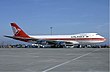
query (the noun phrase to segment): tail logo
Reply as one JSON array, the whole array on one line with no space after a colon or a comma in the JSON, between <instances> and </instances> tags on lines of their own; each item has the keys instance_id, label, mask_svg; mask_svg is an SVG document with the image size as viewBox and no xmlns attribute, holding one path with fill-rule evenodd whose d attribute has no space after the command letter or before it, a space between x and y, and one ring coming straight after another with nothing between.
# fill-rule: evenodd
<instances>
[{"instance_id":1,"label":"tail logo","mask_svg":"<svg viewBox=\"0 0 110 72\"><path fill-rule=\"evenodd\" d=\"M14 27L12 27L13 31L15 36L18 35L21 30L21 29Z\"/></svg>"}]
</instances>

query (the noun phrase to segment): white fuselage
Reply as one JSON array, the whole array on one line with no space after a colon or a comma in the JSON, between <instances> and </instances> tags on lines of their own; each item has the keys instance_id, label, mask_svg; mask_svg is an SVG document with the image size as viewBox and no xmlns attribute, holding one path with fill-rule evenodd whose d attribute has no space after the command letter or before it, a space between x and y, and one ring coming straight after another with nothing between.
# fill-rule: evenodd
<instances>
[{"instance_id":1,"label":"white fuselage","mask_svg":"<svg viewBox=\"0 0 110 72\"><path fill-rule=\"evenodd\" d=\"M48 40L59 41L70 42L74 44L91 44L103 42L106 40L105 38L101 36L96 33L79 33L81 34L67 35L43 35L31 36L30 34L30 37L43 40Z\"/></svg>"}]
</instances>

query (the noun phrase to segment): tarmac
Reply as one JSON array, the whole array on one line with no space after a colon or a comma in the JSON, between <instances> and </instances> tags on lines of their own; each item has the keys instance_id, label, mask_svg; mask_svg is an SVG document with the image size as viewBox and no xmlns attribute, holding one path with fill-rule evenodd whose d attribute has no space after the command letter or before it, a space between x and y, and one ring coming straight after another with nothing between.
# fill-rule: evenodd
<instances>
[{"instance_id":1,"label":"tarmac","mask_svg":"<svg viewBox=\"0 0 110 72\"><path fill-rule=\"evenodd\" d=\"M109 72L109 53L110 49L108 48L66 48L68 49L64 48L0 48L0 72Z\"/></svg>"}]
</instances>

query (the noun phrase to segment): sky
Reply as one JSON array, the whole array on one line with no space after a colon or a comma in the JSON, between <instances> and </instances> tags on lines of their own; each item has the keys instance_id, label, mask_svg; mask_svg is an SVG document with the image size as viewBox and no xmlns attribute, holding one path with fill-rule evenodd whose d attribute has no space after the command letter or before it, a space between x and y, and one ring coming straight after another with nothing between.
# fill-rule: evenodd
<instances>
[{"instance_id":1,"label":"sky","mask_svg":"<svg viewBox=\"0 0 110 72\"><path fill-rule=\"evenodd\" d=\"M107 43L109 42L109 4L109 0L0 0L0 37L1 41L7 42L11 42L12 40L12 39L4 38L3 35L13 35L12 30L10 24L11 22L15 22L28 34L34 35L41 34L51 34L50 27L52 27L52 33L55 34L68 34L85 33L91 33L89 32L97 33L107 38L106 44ZM13 40L14 42L18 42L17 41Z\"/></svg>"}]
</instances>

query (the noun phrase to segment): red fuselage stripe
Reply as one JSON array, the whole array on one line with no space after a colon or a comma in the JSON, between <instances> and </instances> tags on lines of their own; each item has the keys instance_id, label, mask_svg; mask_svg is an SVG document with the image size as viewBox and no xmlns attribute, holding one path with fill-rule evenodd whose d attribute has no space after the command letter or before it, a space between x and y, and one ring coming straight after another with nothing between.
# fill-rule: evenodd
<instances>
[{"instance_id":1,"label":"red fuselage stripe","mask_svg":"<svg viewBox=\"0 0 110 72\"><path fill-rule=\"evenodd\" d=\"M44 40L92 40L103 41L106 39L104 38L44 38Z\"/></svg>"}]
</instances>

